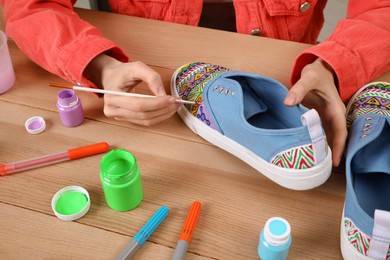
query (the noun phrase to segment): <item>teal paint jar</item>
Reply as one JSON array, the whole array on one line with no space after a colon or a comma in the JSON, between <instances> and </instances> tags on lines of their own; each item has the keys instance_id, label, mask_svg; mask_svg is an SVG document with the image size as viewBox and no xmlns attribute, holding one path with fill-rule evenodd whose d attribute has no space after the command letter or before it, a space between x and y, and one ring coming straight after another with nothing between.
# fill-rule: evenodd
<instances>
[{"instance_id":1,"label":"teal paint jar","mask_svg":"<svg viewBox=\"0 0 390 260\"><path fill-rule=\"evenodd\" d=\"M292 240L291 233L291 228L289 223L285 219L278 217L273 217L268 220L265 225L262 231L261 231L258 248L258 253L259 257L263 260L282 260L286 259L291 245Z\"/></svg>"},{"instance_id":2,"label":"teal paint jar","mask_svg":"<svg viewBox=\"0 0 390 260\"><path fill-rule=\"evenodd\" d=\"M100 163L100 177L106 201L109 207L118 211L127 211L136 208L141 202L143 198L143 192L139 168L135 157L128 151L124 149L115 149L106 154L102 159Z\"/></svg>"}]
</instances>

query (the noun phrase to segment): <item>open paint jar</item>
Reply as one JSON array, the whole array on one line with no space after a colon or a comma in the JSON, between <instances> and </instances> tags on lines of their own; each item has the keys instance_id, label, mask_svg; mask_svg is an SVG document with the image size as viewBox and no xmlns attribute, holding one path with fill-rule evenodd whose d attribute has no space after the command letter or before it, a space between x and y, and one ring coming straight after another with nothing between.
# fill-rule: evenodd
<instances>
[{"instance_id":1,"label":"open paint jar","mask_svg":"<svg viewBox=\"0 0 390 260\"><path fill-rule=\"evenodd\" d=\"M100 165L100 177L107 204L113 209L119 211L127 211L136 208L141 202L143 198L143 193L140 172L136 159L130 152L124 149L115 149L106 154L102 159Z\"/></svg>"}]
</instances>

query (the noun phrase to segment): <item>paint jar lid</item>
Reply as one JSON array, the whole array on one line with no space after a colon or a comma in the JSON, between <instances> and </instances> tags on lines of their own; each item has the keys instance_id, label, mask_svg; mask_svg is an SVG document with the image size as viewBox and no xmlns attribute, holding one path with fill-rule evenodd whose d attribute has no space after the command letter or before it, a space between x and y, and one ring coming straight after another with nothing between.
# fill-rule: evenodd
<instances>
[{"instance_id":1,"label":"paint jar lid","mask_svg":"<svg viewBox=\"0 0 390 260\"><path fill-rule=\"evenodd\" d=\"M42 132L46 129L46 125L45 121L42 117L38 116L34 116L26 120L25 125L25 127L28 133L33 134L38 134Z\"/></svg>"},{"instance_id":2,"label":"paint jar lid","mask_svg":"<svg viewBox=\"0 0 390 260\"><path fill-rule=\"evenodd\" d=\"M291 229L290 225L287 220L284 219L280 217L271 217L266 223L264 229L264 237L267 242L272 245L276 246L280 246L285 244L289 241L291 233Z\"/></svg>"},{"instance_id":3,"label":"paint jar lid","mask_svg":"<svg viewBox=\"0 0 390 260\"><path fill-rule=\"evenodd\" d=\"M88 191L83 188L79 186L68 186L63 188L56 193L52 199L51 205L54 213L59 218L63 220L70 221L76 220L84 216L88 211L90 207L90 199Z\"/></svg>"}]
</instances>

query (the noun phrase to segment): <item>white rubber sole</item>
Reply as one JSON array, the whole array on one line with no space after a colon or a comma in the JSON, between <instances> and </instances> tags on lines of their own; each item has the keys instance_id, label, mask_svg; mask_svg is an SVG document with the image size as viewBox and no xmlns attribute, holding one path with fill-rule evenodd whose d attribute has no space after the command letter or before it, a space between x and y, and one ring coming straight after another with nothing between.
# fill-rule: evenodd
<instances>
[{"instance_id":1,"label":"white rubber sole","mask_svg":"<svg viewBox=\"0 0 390 260\"><path fill-rule=\"evenodd\" d=\"M328 179L331 173L332 167L331 151L329 147L327 156L320 164L308 169L297 170L282 168L267 162L245 147L221 134L194 117L184 106L179 108L178 113L184 122L192 131L211 143L237 157L258 171L262 174L276 183L284 187L295 190L305 190L312 189L321 185ZM180 69L175 71L172 77L171 84L171 91L172 95L177 97L178 95L176 88L176 76Z\"/></svg>"}]
</instances>

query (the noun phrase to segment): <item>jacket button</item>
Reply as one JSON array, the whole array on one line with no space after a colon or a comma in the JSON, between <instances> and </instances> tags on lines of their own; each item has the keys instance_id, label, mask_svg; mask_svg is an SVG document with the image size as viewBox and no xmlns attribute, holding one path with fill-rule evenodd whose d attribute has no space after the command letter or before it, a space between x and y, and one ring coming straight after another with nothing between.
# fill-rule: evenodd
<instances>
[{"instance_id":1,"label":"jacket button","mask_svg":"<svg viewBox=\"0 0 390 260\"><path fill-rule=\"evenodd\" d=\"M257 36L261 36L261 31L260 30L256 28L257 29L252 29L250 33L252 35Z\"/></svg>"},{"instance_id":2,"label":"jacket button","mask_svg":"<svg viewBox=\"0 0 390 260\"><path fill-rule=\"evenodd\" d=\"M302 12L306 12L310 7L310 3L308 2L303 3L300 7L300 11Z\"/></svg>"}]
</instances>

